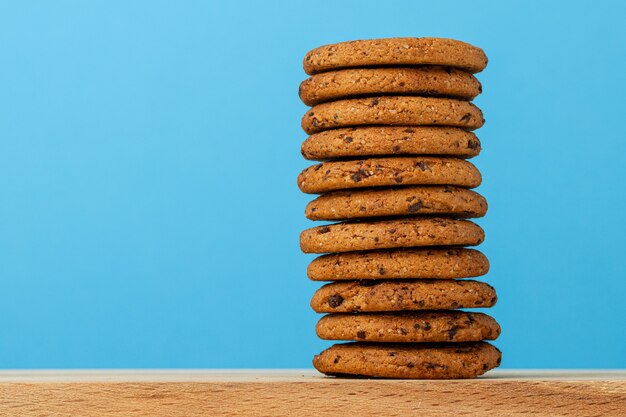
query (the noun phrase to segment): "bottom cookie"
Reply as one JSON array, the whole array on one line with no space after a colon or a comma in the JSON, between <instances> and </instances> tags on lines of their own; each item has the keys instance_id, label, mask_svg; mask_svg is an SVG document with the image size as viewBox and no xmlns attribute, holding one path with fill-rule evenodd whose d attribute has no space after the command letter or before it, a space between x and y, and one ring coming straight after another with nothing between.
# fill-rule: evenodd
<instances>
[{"instance_id":1,"label":"bottom cookie","mask_svg":"<svg viewBox=\"0 0 626 417\"><path fill-rule=\"evenodd\" d=\"M454 343L427 343L405 344L370 343L357 342L353 343L336 344L315 356L313 364L318 371L328 375L415 379L459 379L474 378L500 365L501 359L501 352L492 345L486 342Z\"/></svg>"}]
</instances>

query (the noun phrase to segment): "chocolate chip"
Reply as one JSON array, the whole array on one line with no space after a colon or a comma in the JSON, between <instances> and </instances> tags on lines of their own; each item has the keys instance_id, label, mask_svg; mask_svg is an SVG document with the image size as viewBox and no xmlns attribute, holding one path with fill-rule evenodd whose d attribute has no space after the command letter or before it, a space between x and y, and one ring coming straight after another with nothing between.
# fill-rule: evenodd
<instances>
[{"instance_id":1,"label":"chocolate chip","mask_svg":"<svg viewBox=\"0 0 626 417\"><path fill-rule=\"evenodd\" d=\"M394 181L397 183L401 183L403 182L403 178L400 176L394 176Z\"/></svg>"},{"instance_id":2,"label":"chocolate chip","mask_svg":"<svg viewBox=\"0 0 626 417\"><path fill-rule=\"evenodd\" d=\"M409 368L413 368L415 367L414 363L410 362L408 364L407 362L407 367Z\"/></svg>"},{"instance_id":3,"label":"chocolate chip","mask_svg":"<svg viewBox=\"0 0 626 417\"><path fill-rule=\"evenodd\" d=\"M431 370L435 369L437 365L433 363L428 362L426 364L425 363L426 369Z\"/></svg>"},{"instance_id":4,"label":"chocolate chip","mask_svg":"<svg viewBox=\"0 0 626 417\"><path fill-rule=\"evenodd\" d=\"M451 329L448 332L448 336L450 340L453 340L459 329L459 326L455 325L453 325Z\"/></svg>"},{"instance_id":5,"label":"chocolate chip","mask_svg":"<svg viewBox=\"0 0 626 417\"><path fill-rule=\"evenodd\" d=\"M415 323L413 327L414 327L415 330L418 330L422 327L418 324L420 323Z\"/></svg>"},{"instance_id":6,"label":"chocolate chip","mask_svg":"<svg viewBox=\"0 0 626 417\"><path fill-rule=\"evenodd\" d=\"M361 169L359 169L356 173L352 174L351 177L352 178L354 182L359 182L364 178L366 178L370 176L370 174L368 171Z\"/></svg>"},{"instance_id":7,"label":"chocolate chip","mask_svg":"<svg viewBox=\"0 0 626 417\"><path fill-rule=\"evenodd\" d=\"M472 117L471 113L466 113L465 116L464 114L460 120L460 122L467 122L472 119L470 118Z\"/></svg>"},{"instance_id":8,"label":"chocolate chip","mask_svg":"<svg viewBox=\"0 0 626 417\"><path fill-rule=\"evenodd\" d=\"M383 267L379 267L378 271L380 275L384 275L385 273L385 269Z\"/></svg>"},{"instance_id":9,"label":"chocolate chip","mask_svg":"<svg viewBox=\"0 0 626 417\"><path fill-rule=\"evenodd\" d=\"M424 326L424 330L427 331L431 330L432 327L431 326L429 322L425 322L423 328Z\"/></svg>"},{"instance_id":10,"label":"chocolate chip","mask_svg":"<svg viewBox=\"0 0 626 417\"><path fill-rule=\"evenodd\" d=\"M375 106L379 104L379 99L377 98L373 98L371 101L371 106Z\"/></svg>"},{"instance_id":11,"label":"chocolate chip","mask_svg":"<svg viewBox=\"0 0 626 417\"><path fill-rule=\"evenodd\" d=\"M353 140L353 138L349 136L347 136L344 138L344 142L347 143L351 143Z\"/></svg>"},{"instance_id":12,"label":"chocolate chip","mask_svg":"<svg viewBox=\"0 0 626 417\"><path fill-rule=\"evenodd\" d=\"M324 234L330 232L330 228L326 226L323 226L319 228L318 231L319 234Z\"/></svg>"},{"instance_id":13,"label":"chocolate chip","mask_svg":"<svg viewBox=\"0 0 626 417\"><path fill-rule=\"evenodd\" d=\"M431 169L429 165L425 162L424 161L420 161L416 163L415 162L415 166L419 168L423 171L427 171L425 170L431 171Z\"/></svg>"},{"instance_id":14,"label":"chocolate chip","mask_svg":"<svg viewBox=\"0 0 626 417\"><path fill-rule=\"evenodd\" d=\"M408 333L408 331L404 328L399 328L400 333L403 335L407 335Z\"/></svg>"},{"instance_id":15,"label":"chocolate chip","mask_svg":"<svg viewBox=\"0 0 626 417\"><path fill-rule=\"evenodd\" d=\"M412 128L408 128L404 130L406 133L413 133L416 131Z\"/></svg>"},{"instance_id":16,"label":"chocolate chip","mask_svg":"<svg viewBox=\"0 0 626 417\"><path fill-rule=\"evenodd\" d=\"M471 139L470 139L467 146L470 150L471 149L475 150L479 148L479 142L475 140Z\"/></svg>"},{"instance_id":17,"label":"chocolate chip","mask_svg":"<svg viewBox=\"0 0 626 417\"><path fill-rule=\"evenodd\" d=\"M419 211L423 206L423 205L421 201L419 201L415 203L410 205L407 210L408 210L409 213L415 213Z\"/></svg>"},{"instance_id":18,"label":"chocolate chip","mask_svg":"<svg viewBox=\"0 0 626 417\"><path fill-rule=\"evenodd\" d=\"M394 356L398 353L394 351L390 351L389 353L388 351L388 356L394 357Z\"/></svg>"},{"instance_id":19,"label":"chocolate chip","mask_svg":"<svg viewBox=\"0 0 626 417\"><path fill-rule=\"evenodd\" d=\"M327 298L327 303L331 308L335 308L338 307L343 303L344 299L341 295L336 294L331 296Z\"/></svg>"},{"instance_id":20,"label":"chocolate chip","mask_svg":"<svg viewBox=\"0 0 626 417\"><path fill-rule=\"evenodd\" d=\"M318 119L313 117L311 122L314 127L318 127L319 123Z\"/></svg>"},{"instance_id":21,"label":"chocolate chip","mask_svg":"<svg viewBox=\"0 0 626 417\"><path fill-rule=\"evenodd\" d=\"M401 148L400 147L399 145L395 145L392 147L392 151L395 152L399 152Z\"/></svg>"},{"instance_id":22,"label":"chocolate chip","mask_svg":"<svg viewBox=\"0 0 626 417\"><path fill-rule=\"evenodd\" d=\"M366 332L362 330L358 330L360 331L357 331L357 338L364 339L366 336Z\"/></svg>"},{"instance_id":23,"label":"chocolate chip","mask_svg":"<svg viewBox=\"0 0 626 417\"><path fill-rule=\"evenodd\" d=\"M396 231L396 229L394 228L390 229L388 229L388 231L390 234L394 234Z\"/></svg>"},{"instance_id":24,"label":"chocolate chip","mask_svg":"<svg viewBox=\"0 0 626 417\"><path fill-rule=\"evenodd\" d=\"M333 362L335 364L337 364L340 360L340 356L338 356L340 355L336 356Z\"/></svg>"}]
</instances>

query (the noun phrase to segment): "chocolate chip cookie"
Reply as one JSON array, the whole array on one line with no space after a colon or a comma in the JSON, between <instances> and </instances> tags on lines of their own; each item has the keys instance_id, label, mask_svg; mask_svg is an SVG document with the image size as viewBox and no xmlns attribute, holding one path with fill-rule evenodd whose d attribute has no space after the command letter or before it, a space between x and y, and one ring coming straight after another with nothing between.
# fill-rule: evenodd
<instances>
[{"instance_id":1,"label":"chocolate chip cookie","mask_svg":"<svg viewBox=\"0 0 626 417\"><path fill-rule=\"evenodd\" d=\"M447 98L411 96L382 96L377 97L345 99L319 104L306 112L301 121L301 126L306 133L311 134L325 130L344 127L370 125L391 125L414 126L427 125L461 127L470 131L479 128L485 123L481 110L473 104L466 101Z\"/></svg>"},{"instance_id":2,"label":"chocolate chip cookie","mask_svg":"<svg viewBox=\"0 0 626 417\"><path fill-rule=\"evenodd\" d=\"M362 251L367 250L402 248L425 246L445 246L478 245L484 240L484 232L482 228L471 221L455 219L434 217L436 218L412 218L372 222L348 222L310 228L302 232L300 236L300 246L302 251L306 253L320 253Z\"/></svg>"},{"instance_id":3,"label":"chocolate chip cookie","mask_svg":"<svg viewBox=\"0 0 626 417\"><path fill-rule=\"evenodd\" d=\"M328 101L353 97L388 95L400 94L409 95L443 96L465 100L471 100L481 93L482 89L480 82L470 73L460 70L447 67L430 67L364 68L354 68L327 72L314 75L301 83L299 90L300 97L305 104L311 106Z\"/></svg>"},{"instance_id":4,"label":"chocolate chip cookie","mask_svg":"<svg viewBox=\"0 0 626 417\"><path fill-rule=\"evenodd\" d=\"M475 342L485 340L494 340L500 335L501 329L495 319L483 313L469 312L451 310L447 311L428 311L393 313L338 313L326 315L319 320L316 326L316 333L320 338L328 340L349 340L373 342L399 342L403 343L428 342Z\"/></svg>"},{"instance_id":5,"label":"chocolate chip cookie","mask_svg":"<svg viewBox=\"0 0 626 417\"><path fill-rule=\"evenodd\" d=\"M449 379L474 378L500 365L501 359L501 352L492 345L486 342L448 343L425 343L405 344L356 342L334 345L314 357L313 364L318 371L330 375L354 375L370 377L428 379Z\"/></svg>"},{"instance_id":6,"label":"chocolate chip cookie","mask_svg":"<svg viewBox=\"0 0 626 417\"><path fill-rule=\"evenodd\" d=\"M435 155L454 156L460 158L470 158L479 154L481 150L481 143L475 134L460 128L440 126L361 126L363 127L342 128L323 131L310 136L302 143L301 152L306 159L313 160L328 160L342 158L366 157L370 156Z\"/></svg>"},{"instance_id":7,"label":"chocolate chip cookie","mask_svg":"<svg viewBox=\"0 0 626 417\"><path fill-rule=\"evenodd\" d=\"M305 215L310 220L337 220L379 217L429 215L446 215L462 218L472 218L484 216L487 210L487 202L481 195L473 191L458 187L448 186L406 186L408 187L341 191L335 191L324 194L312 201L306 206Z\"/></svg>"},{"instance_id":8,"label":"chocolate chip cookie","mask_svg":"<svg viewBox=\"0 0 626 417\"><path fill-rule=\"evenodd\" d=\"M308 167L301 172L297 180L300 190L306 193L321 193L334 190L345 189L388 186L413 185L452 185L470 188L478 187L482 180L481 174L473 164L465 160L456 158L428 157L407 157L370 158L362 160L330 161Z\"/></svg>"},{"instance_id":9,"label":"chocolate chip cookie","mask_svg":"<svg viewBox=\"0 0 626 417\"><path fill-rule=\"evenodd\" d=\"M427 278L442 279L449 279L475 277L486 274L489 270L489 263L487 257L477 250L462 248L425 248L419 249L381 250L377 251L338 253L323 255L312 261L307 268L307 275L311 280L320 281L383 279Z\"/></svg>"},{"instance_id":10,"label":"chocolate chip cookie","mask_svg":"<svg viewBox=\"0 0 626 417\"><path fill-rule=\"evenodd\" d=\"M308 74L313 74L325 71L343 68L387 66L412 66L435 65L459 68L474 73L482 71L488 63L487 57L482 49L461 41L443 38L422 37L424 38L394 38L363 40L359 40L326 45L313 49L305 55L303 62L304 71Z\"/></svg>"},{"instance_id":11,"label":"chocolate chip cookie","mask_svg":"<svg viewBox=\"0 0 626 417\"><path fill-rule=\"evenodd\" d=\"M471 280L432 280L400 280L335 282L324 285L315 292L310 304L314 311L322 313L385 312L415 310L430 310L468 308L486 308L495 305L497 298L494 288L483 282Z\"/></svg>"}]
</instances>

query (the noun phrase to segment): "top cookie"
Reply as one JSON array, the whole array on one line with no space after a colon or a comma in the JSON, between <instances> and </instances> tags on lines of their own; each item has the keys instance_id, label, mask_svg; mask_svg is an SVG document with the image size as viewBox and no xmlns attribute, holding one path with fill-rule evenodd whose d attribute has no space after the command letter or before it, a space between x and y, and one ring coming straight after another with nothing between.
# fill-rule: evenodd
<instances>
[{"instance_id":1,"label":"top cookie","mask_svg":"<svg viewBox=\"0 0 626 417\"><path fill-rule=\"evenodd\" d=\"M322 46L314 49L307 53L303 61L304 71L310 75L325 71L345 68L369 66L430 65L448 66L462 69L472 73L480 72L486 67L488 60L483 50L467 43L452 39L423 37L425 38L393 38L351 41Z\"/></svg>"}]
</instances>

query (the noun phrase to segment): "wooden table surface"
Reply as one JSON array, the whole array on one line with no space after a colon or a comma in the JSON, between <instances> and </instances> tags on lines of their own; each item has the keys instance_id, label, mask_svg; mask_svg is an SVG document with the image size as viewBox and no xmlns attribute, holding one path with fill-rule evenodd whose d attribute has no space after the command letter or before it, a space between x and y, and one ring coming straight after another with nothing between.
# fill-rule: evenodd
<instances>
[{"instance_id":1,"label":"wooden table surface","mask_svg":"<svg viewBox=\"0 0 626 417\"><path fill-rule=\"evenodd\" d=\"M533 415L537 416L626 416L626 371L517 371L497 370L475 380L455 380L437 381L415 380L350 379L325 377L311 370L99 370L51 371L0 371L0 416L291 416L342 416L356 417L364 415L399 416L413 415L428 416L466 415L499 416Z\"/></svg>"}]
</instances>

